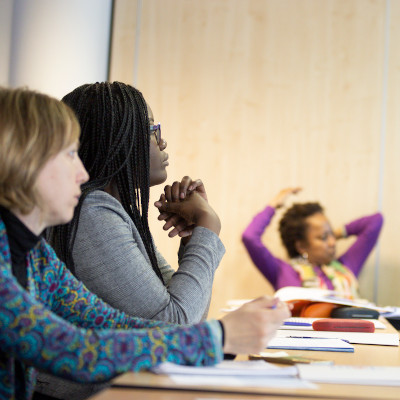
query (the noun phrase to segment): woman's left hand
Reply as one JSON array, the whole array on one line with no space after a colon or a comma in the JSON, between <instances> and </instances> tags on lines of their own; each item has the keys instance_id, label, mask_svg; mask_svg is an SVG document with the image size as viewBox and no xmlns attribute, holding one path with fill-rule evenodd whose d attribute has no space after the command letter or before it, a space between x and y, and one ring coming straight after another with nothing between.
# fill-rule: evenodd
<instances>
[{"instance_id":1,"label":"woman's left hand","mask_svg":"<svg viewBox=\"0 0 400 400\"><path fill-rule=\"evenodd\" d=\"M201 179L192 180L189 176L184 176L180 182L176 181L171 186L169 185L165 186L164 191L168 202L169 201L175 201L182 200L189 194L194 191L196 191L208 202L206 191L203 183Z\"/></svg>"},{"instance_id":2,"label":"woman's left hand","mask_svg":"<svg viewBox=\"0 0 400 400\"><path fill-rule=\"evenodd\" d=\"M175 202L181 201L185 199L187 195L195 191L202 196L204 200L208 201L206 191L203 182L199 179L193 180L188 176L184 176L180 182L176 181L171 185L166 185L164 188L164 193L160 197L160 201ZM188 238L192 233L195 225L190 225L182 218L176 214L161 212L157 219L161 221L166 221L162 229L167 230L174 227L168 234L169 237L174 237L178 235L182 238Z\"/></svg>"}]
</instances>

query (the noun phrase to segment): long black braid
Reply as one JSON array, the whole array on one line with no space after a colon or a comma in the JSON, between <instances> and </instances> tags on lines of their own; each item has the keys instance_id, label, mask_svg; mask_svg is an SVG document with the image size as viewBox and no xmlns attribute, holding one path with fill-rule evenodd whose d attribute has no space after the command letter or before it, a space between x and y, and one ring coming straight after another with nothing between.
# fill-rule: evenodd
<instances>
[{"instance_id":1,"label":"long black braid","mask_svg":"<svg viewBox=\"0 0 400 400\"><path fill-rule=\"evenodd\" d=\"M88 194L95 190L103 189L112 182L116 184L122 206L131 218L139 232L154 270L158 277L163 281L157 261L148 223L149 190L150 186L149 177L149 150L150 146L149 123L146 103L141 93L131 86L118 82L110 83L109 82L82 85L61 99L74 110L81 125L81 131L79 155L90 176L90 180L82 186L82 194L72 220L69 224L55 227L49 231L49 239L59 256L74 274L75 270L72 252L76 236L82 204Z\"/></svg>"}]
</instances>

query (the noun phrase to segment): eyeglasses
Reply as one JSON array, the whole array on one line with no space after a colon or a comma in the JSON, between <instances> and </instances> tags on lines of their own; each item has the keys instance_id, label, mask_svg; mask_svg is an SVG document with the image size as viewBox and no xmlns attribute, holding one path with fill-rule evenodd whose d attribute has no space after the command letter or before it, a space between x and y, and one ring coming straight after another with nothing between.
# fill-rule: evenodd
<instances>
[{"instance_id":1,"label":"eyeglasses","mask_svg":"<svg viewBox=\"0 0 400 400\"><path fill-rule=\"evenodd\" d=\"M160 145L161 141L161 125L160 123L155 125L150 125L150 134L154 133L156 140L157 145Z\"/></svg>"}]
</instances>

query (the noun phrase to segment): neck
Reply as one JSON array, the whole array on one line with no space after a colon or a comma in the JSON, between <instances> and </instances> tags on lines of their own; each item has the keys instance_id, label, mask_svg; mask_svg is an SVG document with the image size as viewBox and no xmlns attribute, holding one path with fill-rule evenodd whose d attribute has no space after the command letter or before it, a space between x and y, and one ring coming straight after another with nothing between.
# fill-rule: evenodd
<instances>
[{"instance_id":1,"label":"neck","mask_svg":"<svg viewBox=\"0 0 400 400\"><path fill-rule=\"evenodd\" d=\"M10 211L29 229L29 230L37 236L39 236L43 231L46 227L46 226L42 220L40 211L35 207L35 209L34 210L27 214L23 214L19 211L14 209Z\"/></svg>"},{"instance_id":2,"label":"neck","mask_svg":"<svg viewBox=\"0 0 400 400\"><path fill-rule=\"evenodd\" d=\"M112 196L120 202L121 202L121 197L120 199L119 193L117 187L113 179L110 184L105 187L104 190L106 192Z\"/></svg>"}]
</instances>

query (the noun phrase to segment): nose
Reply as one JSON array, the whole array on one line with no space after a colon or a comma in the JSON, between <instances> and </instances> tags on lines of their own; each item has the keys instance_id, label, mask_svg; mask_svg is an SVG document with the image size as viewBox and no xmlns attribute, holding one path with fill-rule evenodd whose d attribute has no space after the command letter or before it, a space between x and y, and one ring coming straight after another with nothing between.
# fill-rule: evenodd
<instances>
[{"instance_id":1,"label":"nose","mask_svg":"<svg viewBox=\"0 0 400 400\"><path fill-rule=\"evenodd\" d=\"M332 233L329 237L329 241L328 242L329 246L333 247L333 245L334 247L336 243L336 239L334 235Z\"/></svg>"},{"instance_id":2,"label":"nose","mask_svg":"<svg viewBox=\"0 0 400 400\"><path fill-rule=\"evenodd\" d=\"M159 147L161 151L165 149L167 147L167 143L165 139L162 138L160 142Z\"/></svg>"},{"instance_id":3,"label":"nose","mask_svg":"<svg viewBox=\"0 0 400 400\"><path fill-rule=\"evenodd\" d=\"M77 180L80 185L81 185L89 180L89 175L86 170L80 158L78 156L78 161Z\"/></svg>"}]
</instances>

